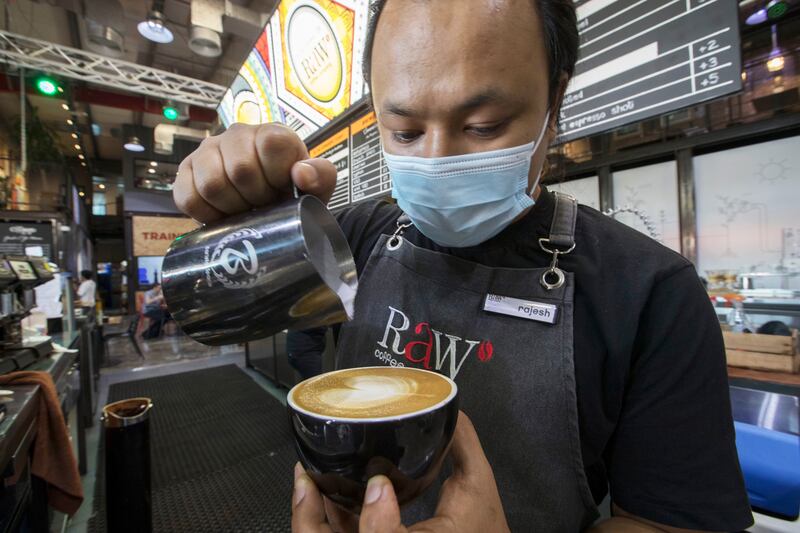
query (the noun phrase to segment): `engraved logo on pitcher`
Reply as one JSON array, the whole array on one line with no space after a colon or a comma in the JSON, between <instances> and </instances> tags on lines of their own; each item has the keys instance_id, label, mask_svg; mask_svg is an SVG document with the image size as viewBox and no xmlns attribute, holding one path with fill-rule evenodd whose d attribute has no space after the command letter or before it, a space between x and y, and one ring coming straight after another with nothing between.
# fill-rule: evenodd
<instances>
[{"instance_id":1,"label":"engraved logo on pitcher","mask_svg":"<svg viewBox=\"0 0 800 533\"><path fill-rule=\"evenodd\" d=\"M252 241L263 238L261 233L253 228L243 228L229 234L219 241L213 249L209 246L205 247L206 281L210 286L217 282L228 288L236 289L249 288L257 283L260 272L256 249Z\"/></svg>"},{"instance_id":2,"label":"engraved logo on pitcher","mask_svg":"<svg viewBox=\"0 0 800 533\"><path fill-rule=\"evenodd\" d=\"M222 266L229 274L234 275L238 273L240 266L247 274L256 274L258 267L258 262L255 249L249 240L243 240L242 243L246 249L245 253L239 251L231 248L226 248L222 251L221 258Z\"/></svg>"}]
</instances>

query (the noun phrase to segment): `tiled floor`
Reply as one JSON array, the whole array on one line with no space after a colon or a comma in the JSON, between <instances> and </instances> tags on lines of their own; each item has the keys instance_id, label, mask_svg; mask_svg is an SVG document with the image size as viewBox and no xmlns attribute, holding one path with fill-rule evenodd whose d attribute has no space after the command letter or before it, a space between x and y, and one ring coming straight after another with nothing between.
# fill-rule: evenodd
<instances>
[{"instance_id":1,"label":"tiled floor","mask_svg":"<svg viewBox=\"0 0 800 533\"><path fill-rule=\"evenodd\" d=\"M116 383L196 370L203 368L233 364L244 368L245 360L243 346L208 347L197 343L179 333L173 336L168 335L156 340L139 340L144 359L139 357L128 338L109 339L105 365L101 372L99 387L98 410L106 403L109 386ZM98 444L102 434L99 421L87 430L86 438L87 446L87 473L83 478L85 498L80 510L68 521L66 533L85 533L92 514ZM248 374L261 386L281 401L285 402L286 391L277 387L257 372L245 369ZM69 424L75 424L74 411Z\"/></svg>"}]
</instances>

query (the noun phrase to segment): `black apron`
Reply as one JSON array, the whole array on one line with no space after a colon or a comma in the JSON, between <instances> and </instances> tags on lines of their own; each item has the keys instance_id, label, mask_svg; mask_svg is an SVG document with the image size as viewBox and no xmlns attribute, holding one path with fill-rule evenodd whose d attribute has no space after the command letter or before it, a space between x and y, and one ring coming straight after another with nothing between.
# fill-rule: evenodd
<instances>
[{"instance_id":1,"label":"black apron","mask_svg":"<svg viewBox=\"0 0 800 533\"><path fill-rule=\"evenodd\" d=\"M359 280L354 319L342 327L337 353L337 368L384 365L418 367L438 371L454 379L459 386L460 406L473 422L493 470L511 531L577 531L589 526L598 515L586 478L581 455L573 356L573 275L557 268L558 256L574 249L574 231L577 206L573 198L557 194L551 234L538 243L553 259L550 268L525 269L488 267L441 253L420 248L402 238L403 216L394 235L380 237ZM402 510L405 523L413 523L433 516L444 475L425 494Z\"/></svg>"}]
</instances>

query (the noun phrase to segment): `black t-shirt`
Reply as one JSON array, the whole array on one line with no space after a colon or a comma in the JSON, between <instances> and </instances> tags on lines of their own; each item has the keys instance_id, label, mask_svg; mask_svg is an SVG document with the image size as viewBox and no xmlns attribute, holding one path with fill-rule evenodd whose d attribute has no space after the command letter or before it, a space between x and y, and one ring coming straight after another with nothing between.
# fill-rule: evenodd
<instances>
[{"instance_id":1,"label":"black t-shirt","mask_svg":"<svg viewBox=\"0 0 800 533\"><path fill-rule=\"evenodd\" d=\"M578 210L575 251L560 258L559 266L575 275L574 330L574 357L583 463L595 500L600 503L610 488L613 501L621 508L640 517L676 527L720 531L738 531L751 525L752 520L735 446L723 342L717 317L691 263L648 237L582 204ZM550 257L539 249L537 238L548 235L554 204L553 195L543 188L536 205L527 215L490 240L475 247L447 249L437 245L412 227L403 235L416 245L492 267L523 268L547 267ZM363 203L337 213L337 218L349 242L360 274L380 234L393 234L400 211L397 206L382 201Z\"/></svg>"}]
</instances>

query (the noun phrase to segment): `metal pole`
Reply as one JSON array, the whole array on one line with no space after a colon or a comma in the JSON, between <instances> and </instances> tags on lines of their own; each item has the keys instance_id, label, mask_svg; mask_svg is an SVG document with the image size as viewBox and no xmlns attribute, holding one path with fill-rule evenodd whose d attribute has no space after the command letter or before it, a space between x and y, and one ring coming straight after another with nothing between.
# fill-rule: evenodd
<instances>
[{"instance_id":1,"label":"metal pole","mask_svg":"<svg viewBox=\"0 0 800 533\"><path fill-rule=\"evenodd\" d=\"M25 69L21 67L20 70L20 107L21 119L20 132L21 165L20 165L22 174L25 175L27 168L27 149L26 114L25 74Z\"/></svg>"}]
</instances>

